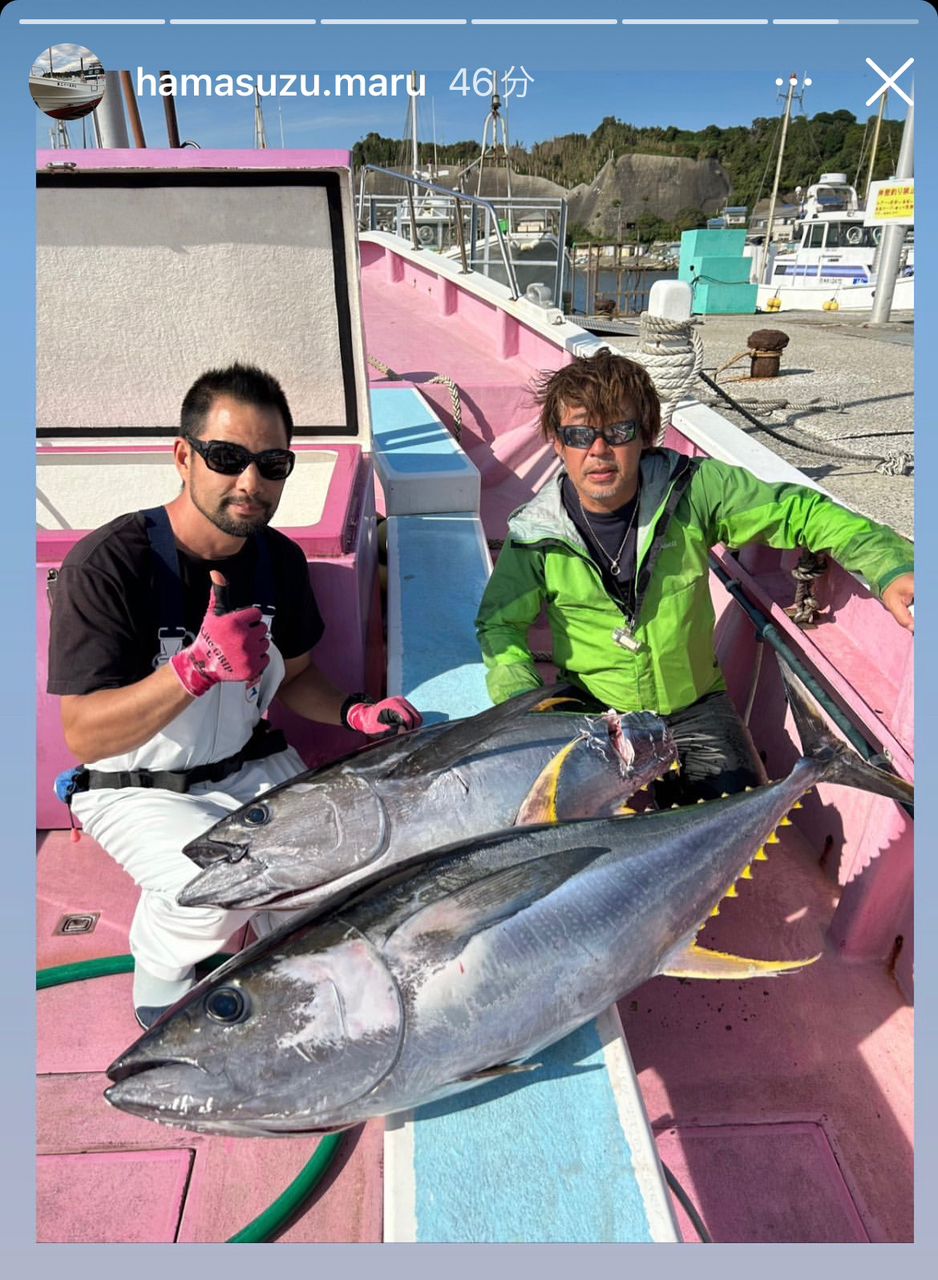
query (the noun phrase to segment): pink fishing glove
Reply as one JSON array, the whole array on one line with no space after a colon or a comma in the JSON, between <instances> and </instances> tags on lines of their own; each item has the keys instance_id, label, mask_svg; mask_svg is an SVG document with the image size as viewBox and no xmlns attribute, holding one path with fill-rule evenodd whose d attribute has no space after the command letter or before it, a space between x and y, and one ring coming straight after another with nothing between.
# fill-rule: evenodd
<instances>
[{"instance_id":1,"label":"pink fishing glove","mask_svg":"<svg viewBox=\"0 0 938 1280\"><path fill-rule=\"evenodd\" d=\"M422 715L404 697L392 697L373 703L359 695L353 695L342 708L342 719L347 727L370 736L383 735L401 728L408 730L419 727L422 722Z\"/></svg>"},{"instance_id":2,"label":"pink fishing glove","mask_svg":"<svg viewBox=\"0 0 938 1280\"><path fill-rule=\"evenodd\" d=\"M228 681L255 684L269 663L269 636L260 609L251 607L226 612L224 606L225 589L212 586L208 608L195 642L171 657L170 661L176 675L186 690L195 697L200 697L217 683Z\"/></svg>"}]
</instances>

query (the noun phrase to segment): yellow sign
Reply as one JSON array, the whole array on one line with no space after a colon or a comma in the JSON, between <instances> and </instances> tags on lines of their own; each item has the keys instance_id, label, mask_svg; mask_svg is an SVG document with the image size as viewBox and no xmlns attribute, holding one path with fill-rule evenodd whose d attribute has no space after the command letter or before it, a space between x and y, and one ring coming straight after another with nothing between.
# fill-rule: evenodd
<instances>
[{"instance_id":1,"label":"yellow sign","mask_svg":"<svg viewBox=\"0 0 938 1280\"><path fill-rule=\"evenodd\" d=\"M867 205L865 225L904 224L914 224L914 178L900 180L880 181L871 184Z\"/></svg>"}]
</instances>

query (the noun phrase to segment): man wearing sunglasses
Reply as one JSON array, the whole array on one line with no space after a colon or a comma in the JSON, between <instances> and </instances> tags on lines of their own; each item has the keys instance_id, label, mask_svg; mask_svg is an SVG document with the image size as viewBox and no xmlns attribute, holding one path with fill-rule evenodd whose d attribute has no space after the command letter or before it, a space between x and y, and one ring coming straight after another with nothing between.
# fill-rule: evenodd
<instances>
[{"instance_id":1,"label":"man wearing sunglasses","mask_svg":"<svg viewBox=\"0 0 938 1280\"><path fill-rule=\"evenodd\" d=\"M377 736L419 726L421 716L403 697L377 702L338 690L317 670L310 653L324 631L301 548L269 526L296 458L289 446L294 423L284 393L275 378L251 366L235 365L203 374L185 396L173 455L182 490L167 506L119 517L80 541L62 564L53 595L48 690L60 696L66 744L87 765L63 777L61 793L88 832L130 873L142 890L129 937L135 961L134 1008L143 1027L194 985L194 964L215 952L253 913L181 906L174 899L197 870L181 849L226 814L305 769L301 758L262 717L274 697L308 719Z\"/></svg>"},{"instance_id":2,"label":"man wearing sunglasses","mask_svg":"<svg viewBox=\"0 0 938 1280\"><path fill-rule=\"evenodd\" d=\"M710 459L696 461L654 445L660 430L660 404L651 379L642 365L605 349L541 377L537 389L541 428L562 462L561 470L533 499L510 517L507 537L476 617L491 698L497 703L541 684L527 633L546 607L556 667L605 706L621 711L654 710L668 720L678 746L682 772L659 788L659 801L688 803L740 790L764 780L764 771L730 699L714 651L714 615L709 586L708 551L716 542L738 547L752 542L830 552L845 568L862 573L900 625L913 630L912 545L898 534L844 508L815 491L795 485L762 483L747 471Z\"/></svg>"}]
</instances>

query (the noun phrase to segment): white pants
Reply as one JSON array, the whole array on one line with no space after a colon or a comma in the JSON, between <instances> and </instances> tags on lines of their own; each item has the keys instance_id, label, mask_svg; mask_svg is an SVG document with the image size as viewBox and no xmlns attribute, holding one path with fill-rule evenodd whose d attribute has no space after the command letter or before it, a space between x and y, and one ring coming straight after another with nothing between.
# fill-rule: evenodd
<instances>
[{"instance_id":1,"label":"white pants","mask_svg":"<svg viewBox=\"0 0 938 1280\"><path fill-rule=\"evenodd\" d=\"M255 915L254 909L229 910L212 907L181 907L175 895L198 874L199 867L181 852L184 846L231 812L280 782L288 780L306 768L297 751L290 749L246 765L220 783L203 783L182 794L156 789L130 788L81 792L74 797L71 807L85 830L130 875L142 890L129 933L130 949L136 961L153 976L170 981L183 978L192 965L214 953L234 933Z\"/></svg>"}]
</instances>

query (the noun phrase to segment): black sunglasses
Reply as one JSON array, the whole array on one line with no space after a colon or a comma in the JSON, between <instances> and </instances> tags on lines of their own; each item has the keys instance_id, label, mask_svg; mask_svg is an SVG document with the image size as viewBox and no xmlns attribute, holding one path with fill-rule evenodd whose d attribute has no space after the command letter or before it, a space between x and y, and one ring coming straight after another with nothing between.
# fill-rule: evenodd
<instances>
[{"instance_id":1,"label":"black sunglasses","mask_svg":"<svg viewBox=\"0 0 938 1280\"><path fill-rule=\"evenodd\" d=\"M565 445L573 448L587 450L591 448L597 437L601 436L608 445L613 446L625 445L633 441L639 432L640 425L636 419L624 422L613 424L600 428L589 426L563 426L559 428L559 434Z\"/></svg>"},{"instance_id":2,"label":"black sunglasses","mask_svg":"<svg viewBox=\"0 0 938 1280\"><path fill-rule=\"evenodd\" d=\"M238 444L216 440L205 442L187 435L185 439L202 458L209 469L222 475L231 476L239 475L253 462L265 480L276 481L285 480L292 472L296 458L292 451L285 449L270 449L255 454Z\"/></svg>"}]
</instances>

